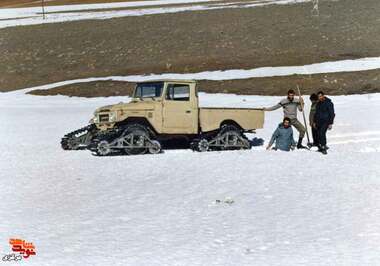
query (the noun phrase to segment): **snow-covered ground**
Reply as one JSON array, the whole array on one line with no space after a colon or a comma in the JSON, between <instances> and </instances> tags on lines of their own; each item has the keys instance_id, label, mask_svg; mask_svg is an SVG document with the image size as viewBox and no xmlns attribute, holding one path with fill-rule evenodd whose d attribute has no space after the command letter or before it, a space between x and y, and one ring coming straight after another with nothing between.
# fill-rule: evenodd
<instances>
[{"instance_id":1,"label":"snow-covered ground","mask_svg":"<svg viewBox=\"0 0 380 266\"><path fill-rule=\"evenodd\" d=\"M229 8L250 8L268 5L277 4L281 5L303 3L304 2L311 2L311 0L235 0L213 3L219 0L160 0L156 1L143 1L96 4L77 5L45 6L46 17L43 19L41 7L15 8L8 8L0 9L0 28L12 27L13 26L33 25L47 23L54 23L70 21L97 19L106 19L130 16L138 16L169 13L174 13L190 11L207 10L213 10Z\"/></svg>"},{"instance_id":2,"label":"snow-covered ground","mask_svg":"<svg viewBox=\"0 0 380 266\"><path fill-rule=\"evenodd\" d=\"M87 124L95 108L103 105L129 100L125 97L99 98L89 99L59 96L32 96L19 91L0 94L0 141L2 149L0 168L1 201L0 208L0 256L11 253L8 238L22 238L35 244L37 253L19 265L192 265L378 265L380 258L380 118L380 94L331 97L335 104L337 116L333 131L329 132L330 151L326 157L317 152L297 151L288 153L267 151L262 146L246 151L195 153L188 150L171 150L159 155L102 157L96 157L85 151L62 151L58 142L65 133ZM257 107L275 104L280 97L239 96L220 94L200 94L201 106L230 106ZM266 113L265 128L256 132L267 141L282 116L280 111ZM223 203L226 198L232 198L234 203Z\"/></svg>"}]
</instances>

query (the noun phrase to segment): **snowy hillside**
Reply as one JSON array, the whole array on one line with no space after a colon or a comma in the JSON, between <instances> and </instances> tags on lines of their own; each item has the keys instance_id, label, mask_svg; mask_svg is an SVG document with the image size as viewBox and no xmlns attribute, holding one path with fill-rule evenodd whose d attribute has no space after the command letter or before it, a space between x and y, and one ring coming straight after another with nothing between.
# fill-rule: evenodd
<instances>
[{"instance_id":1,"label":"snowy hillside","mask_svg":"<svg viewBox=\"0 0 380 266\"><path fill-rule=\"evenodd\" d=\"M61 150L59 143L63 134L87 124L96 107L128 100L124 97L84 99L80 98L31 96L18 92L0 94L0 139L2 150L0 165L1 204L0 209L0 248L2 256L10 253L9 238L19 237L35 243L37 255L18 263L27 265L224 265L378 265L380 257L380 143L380 94L331 97L335 103L337 116L333 131L329 132L329 154L324 156L317 152L299 151L287 153L266 151L263 146L247 151L196 153L189 150L171 150L159 155L102 157L96 157L85 151L71 152ZM279 101L278 97L240 96L200 94L201 106L227 106L258 107L271 105ZM272 131L281 119L282 112L267 113L264 129L257 132L267 142Z\"/></svg>"}]
</instances>

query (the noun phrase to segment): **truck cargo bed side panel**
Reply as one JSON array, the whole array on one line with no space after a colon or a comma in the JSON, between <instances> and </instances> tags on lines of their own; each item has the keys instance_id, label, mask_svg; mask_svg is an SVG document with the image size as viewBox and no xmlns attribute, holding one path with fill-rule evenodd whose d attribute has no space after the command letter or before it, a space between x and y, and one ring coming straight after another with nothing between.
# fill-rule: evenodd
<instances>
[{"instance_id":1,"label":"truck cargo bed side panel","mask_svg":"<svg viewBox=\"0 0 380 266\"><path fill-rule=\"evenodd\" d=\"M200 112L199 112L201 131L206 132L218 129L223 121L230 120L234 121L238 124L245 130L259 129L263 128L264 124L264 111L261 109L250 109L228 108L200 108Z\"/></svg>"}]
</instances>

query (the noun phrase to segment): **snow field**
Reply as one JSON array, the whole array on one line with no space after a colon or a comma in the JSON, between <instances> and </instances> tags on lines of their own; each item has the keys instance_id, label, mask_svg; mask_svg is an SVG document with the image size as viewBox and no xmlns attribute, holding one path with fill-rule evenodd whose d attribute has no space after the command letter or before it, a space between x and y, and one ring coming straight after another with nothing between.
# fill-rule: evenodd
<instances>
[{"instance_id":1,"label":"snow field","mask_svg":"<svg viewBox=\"0 0 380 266\"><path fill-rule=\"evenodd\" d=\"M96 157L85 151L62 151L58 142L64 134L86 124L96 107L129 100L125 97L96 98L90 99L59 96L30 96L17 91L0 94L0 138L2 149L0 160L0 182L2 189L0 212L0 250L5 254L10 253L8 238L19 237L31 241L37 246L37 255L20 264L39 265L375 265L380 257L378 244L380 239L379 152L380 122L376 115L380 110L380 94L331 97L335 104L337 116L333 131L329 132L330 150L327 156L308 151L282 152L269 152L260 147L247 151L197 153L187 150L171 150L159 155ZM280 97L226 95L200 93L201 106L259 107L275 104ZM283 116L280 110L266 114L265 128L257 131L257 136L269 140L270 135ZM229 197L234 203L224 203Z\"/></svg>"}]
</instances>

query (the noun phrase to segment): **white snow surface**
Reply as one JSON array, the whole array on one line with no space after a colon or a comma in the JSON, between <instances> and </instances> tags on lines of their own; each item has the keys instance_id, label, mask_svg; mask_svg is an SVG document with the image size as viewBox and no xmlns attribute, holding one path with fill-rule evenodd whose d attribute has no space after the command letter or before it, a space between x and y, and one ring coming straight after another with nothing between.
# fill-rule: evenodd
<instances>
[{"instance_id":1,"label":"white snow surface","mask_svg":"<svg viewBox=\"0 0 380 266\"><path fill-rule=\"evenodd\" d=\"M97 81L104 81L108 80L119 81L138 82L155 80L160 79L182 79L205 80L215 80L213 81L243 79L263 77L288 76L296 74L301 75L306 75L341 72L353 72L380 69L380 57L367 57L369 58L364 58L348 60L332 61L299 66L289 66L267 67L263 67L251 69L241 69L223 70L209 71L194 73L172 73L158 74L138 75L95 77L69 80L48 84L32 87L23 90L21 91L25 92L37 89L49 89L77 83L83 83Z\"/></svg>"},{"instance_id":2,"label":"white snow surface","mask_svg":"<svg viewBox=\"0 0 380 266\"><path fill-rule=\"evenodd\" d=\"M263 0L229 1L222 3L212 3L218 0L160 0L156 1L147 1L125 2L113 3L77 5L46 6L45 11L47 14L43 20L41 7L13 8L6 8L0 9L0 28L17 26L34 25L48 23L55 23L71 21L98 19L106 19L130 16L139 16L159 14L184 12L188 11L211 10L230 8L249 8L258 7L275 4L282 5L302 3L307 2L311 2L311 0ZM119 10L109 10L115 8ZM175 4L175 6L167 6Z\"/></svg>"},{"instance_id":3,"label":"white snow surface","mask_svg":"<svg viewBox=\"0 0 380 266\"><path fill-rule=\"evenodd\" d=\"M60 147L60 139L65 133L86 125L96 107L130 100L126 97L94 98L90 99L60 96L33 96L17 91L0 94L0 139L2 150L0 165L1 202L0 207L0 256L11 253L8 238L21 238L35 244L37 254L18 263L22 265L192 265L378 265L380 258L380 121L377 116L380 111L380 94L357 95L331 97L335 104L337 117L333 130L328 133L330 149L327 156L308 151L280 152L267 151L261 146L248 151L235 151L196 153L189 150L170 150L158 155L97 157L86 151L63 151ZM201 106L260 107L277 103L281 97L245 96L200 93ZM282 117L282 110L266 113L265 128L256 132L267 141Z\"/></svg>"}]
</instances>

